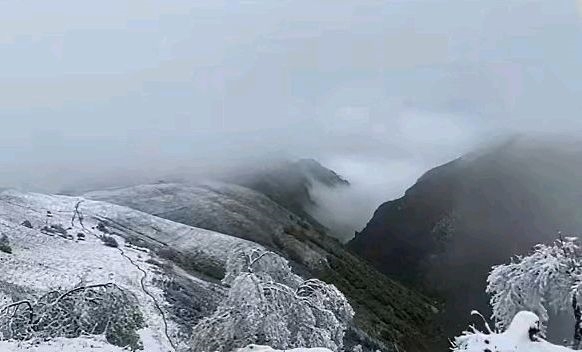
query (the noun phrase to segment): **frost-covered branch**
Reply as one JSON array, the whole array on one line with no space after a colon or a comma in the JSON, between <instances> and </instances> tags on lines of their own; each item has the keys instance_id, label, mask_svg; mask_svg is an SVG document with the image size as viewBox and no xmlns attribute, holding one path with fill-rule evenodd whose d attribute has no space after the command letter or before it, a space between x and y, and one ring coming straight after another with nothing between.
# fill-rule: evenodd
<instances>
[{"instance_id":1,"label":"frost-covered branch","mask_svg":"<svg viewBox=\"0 0 582 352\"><path fill-rule=\"evenodd\" d=\"M576 238L569 237L557 239L551 246L542 244L535 246L533 252L526 256L518 256L512 259L510 263L493 267L488 279L487 293L491 295L490 303L493 310L493 315L497 328L502 329L506 328L513 318L519 311L528 310L537 314L541 319L543 326L547 323L550 311L556 312L573 310L573 314L576 320L576 326L574 334L574 347L578 348L582 337L582 315L579 296L582 291L582 267L579 246Z\"/></svg>"},{"instance_id":2,"label":"frost-covered branch","mask_svg":"<svg viewBox=\"0 0 582 352\"><path fill-rule=\"evenodd\" d=\"M334 287L318 280L304 280L293 273L287 261L275 253L258 249L239 248L232 253L227 262L227 273L223 282L230 287L227 297L210 317L203 319L194 327L192 337L192 350L203 352L218 351L230 351L249 344L263 344L282 349L287 349L302 346L312 346L325 347L336 352L343 348L343 339L345 331L354 314L353 310L341 292Z\"/></svg>"}]
</instances>

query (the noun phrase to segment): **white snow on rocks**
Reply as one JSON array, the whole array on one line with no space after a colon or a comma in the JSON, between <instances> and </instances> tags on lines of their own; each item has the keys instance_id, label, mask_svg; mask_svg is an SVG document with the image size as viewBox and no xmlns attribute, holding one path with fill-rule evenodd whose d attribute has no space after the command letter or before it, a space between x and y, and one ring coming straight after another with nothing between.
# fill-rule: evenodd
<instances>
[{"instance_id":1,"label":"white snow on rocks","mask_svg":"<svg viewBox=\"0 0 582 352\"><path fill-rule=\"evenodd\" d=\"M572 350L565 347L552 344L539 338L534 341L530 338L530 329L539 329L540 320L538 316L531 312L523 311L516 314L507 330L502 333L493 333L487 334L477 331L467 332L462 336L455 338L453 351L482 352L567 352Z\"/></svg>"}]
</instances>

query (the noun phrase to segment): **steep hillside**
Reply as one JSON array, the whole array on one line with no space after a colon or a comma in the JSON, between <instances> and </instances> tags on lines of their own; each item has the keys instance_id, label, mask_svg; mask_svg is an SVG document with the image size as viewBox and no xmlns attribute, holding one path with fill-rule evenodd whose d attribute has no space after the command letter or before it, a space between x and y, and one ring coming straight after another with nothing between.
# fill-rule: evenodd
<instances>
[{"instance_id":1,"label":"steep hillside","mask_svg":"<svg viewBox=\"0 0 582 352\"><path fill-rule=\"evenodd\" d=\"M144 185L128 188L88 193L86 197L128 206L189 225L199 226L255 241L275 250L295 262L298 272L313 275L336 285L348 297L356 312L356 325L350 334L352 340L366 343L371 347L376 346L385 349L392 349L392 342L403 348L408 348L412 351L426 351L430 341L435 335L431 324L435 309L428 299L388 279L356 257L348 253L340 243L322 231L265 196L244 187L216 183L194 186L175 184L164 184Z\"/></svg>"},{"instance_id":2,"label":"steep hillside","mask_svg":"<svg viewBox=\"0 0 582 352\"><path fill-rule=\"evenodd\" d=\"M290 212L282 208L267 198L249 189L231 184L213 182L195 185L177 184L157 184L145 185L86 193L84 197L96 200L101 200L130 207L163 218L201 228L211 229L223 233L236 233L238 237L269 245L274 245L273 234L283 226L288 226L294 223Z\"/></svg>"},{"instance_id":3,"label":"steep hillside","mask_svg":"<svg viewBox=\"0 0 582 352\"><path fill-rule=\"evenodd\" d=\"M288 235L286 230L296 227L305 227L309 226L306 222L265 196L247 188L230 184L213 182L198 185L168 184L141 185L133 187L93 192L83 195L89 199L100 200L133 208L163 218L191 226L228 234L262 244L280 251L304 266L314 269L323 265L326 260L317 249Z\"/></svg>"},{"instance_id":4,"label":"steep hillside","mask_svg":"<svg viewBox=\"0 0 582 352\"><path fill-rule=\"evenodd\" d=\"M428 292L436 292L447 302L443 319L449 335L459 333L466 324L467 313L473 309L488 312L488 298L484 293L486 276L492 265L506 262L512 255L527 252L534 244L553 240L558 230L576 234L582 230L582 166L579 161L582 156L582 149L578 143L569 144L519 138L504 144L473 153L427 172L399 199L388 202L380 206L364 230L348 244L351 249L374 264L377 268L388 275L421 288Z\"/></svg>"}]
</instances>

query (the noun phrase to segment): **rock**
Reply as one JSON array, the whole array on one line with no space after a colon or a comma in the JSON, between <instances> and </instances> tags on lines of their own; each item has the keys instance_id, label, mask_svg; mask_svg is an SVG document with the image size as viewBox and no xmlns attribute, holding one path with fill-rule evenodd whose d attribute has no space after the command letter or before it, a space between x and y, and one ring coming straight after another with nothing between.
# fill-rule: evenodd
<instances>
[{"instance_id":1,"label":"rock","mask_svg":"<svg viewBox=\"0 0 582 352\"><path fill-rule=\"evenodd\" d=\"M30 221L28 220L26 220L22 222L21 225L22 226L32 229L33 227Z\"/></svg>"}]
</instances>

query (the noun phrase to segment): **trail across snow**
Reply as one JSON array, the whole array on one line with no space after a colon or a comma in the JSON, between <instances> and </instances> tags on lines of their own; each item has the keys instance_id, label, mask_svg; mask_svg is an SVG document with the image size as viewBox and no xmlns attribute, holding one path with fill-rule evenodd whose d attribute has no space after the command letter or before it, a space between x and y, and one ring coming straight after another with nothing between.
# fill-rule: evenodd
<instances>
[{"instance_id":1,"label":"trail across snow","mask_svg":"<svg viewBox=\"0 0 582 352\"><path fill-rule=\"evenodd\" d=\"M146 334L142 336L146 351L172 351L185 342L176 341L178 325L169 319L164 293L159 284L168 278L151 260L152 256L149 250L129 245L124 239L134 236L150 243L179 250L190 255L193 262L200 262L220 268L225 265L227 256L235 246L258 247L254 243L229 236L180 224L125 207L81 198L6 191L0 193L0 233L8 236L13 254L0 252L0 309L16 300L32 299L52 290L68 289L81 285L113 283L136 296L147 327ZM99 238L101 234L96 228L103 218L112 226L113 236L119 244L118 248L106 247ZM26 348L42 352L59 344L72 343L79 349L78 343L91 345L91 339L52 341L49 346L28 344ZM67 230L67 235L62 237L57 234L49 234L41 228L57 223ZM4 341L0 351L8 351L15 346ZM27 220L33 228L20 225ZM194 283L200 287L202 281L198 280ZM114 346L108 346L113 351L117 351ZM80 240L79 233L85 234Z\"/></svg>"},{"instance_id":2,"label":"trail across snow","mask_svg":"<svg viewBox=\"0 0 582 352\"><path fill-rule=\"evenodd\" d=\"M192 263L200 263L224 269L229 254L237 247L262 248L255 243L234 237L177 223L122 206L75 197L59 196L6 191L0 193L0 233L8 236L12 250L11 254L0 252L0 308L22 299L34 299L49 291L99 284L112 283L135 295L145 320L145 328L138 331L146 352L166 352L187 349L188 341L179 341L178 325L169 318L168 303L159 283L167 280L166 273L159 269L153 261L153 254L150 250L129 244L126 239L134 237L157 246L172 248L187 254ZM47 341L0 341L0 352L28 351L35 352L120 352L124 349L108 344L102 336L67 338L57 338ZM114 237L119 244L117 248L105 246L101 240L100 223L106 223L112 231L108 235ZM236 352L283 352L266 346L250 345ZM182 276L198 286L216 285L189 274ZM49 233L41 228L51 225L61 225L67 234ZM332 352L324 348L296 348L285 352Z\"/></svg>"}]
</instances>

